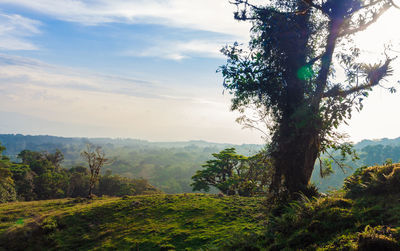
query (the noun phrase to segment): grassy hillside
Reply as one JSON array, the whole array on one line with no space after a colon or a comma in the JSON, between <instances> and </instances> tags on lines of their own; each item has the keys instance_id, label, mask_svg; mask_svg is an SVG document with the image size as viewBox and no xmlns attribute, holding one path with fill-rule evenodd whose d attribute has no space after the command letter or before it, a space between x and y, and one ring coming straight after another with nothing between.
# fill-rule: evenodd
<instances>
[{"instance_id":1,"label":"grassy hillside","mask_svg":"<svg viewBox=\"0 0 400 251\"><path fill-rule=\"evenodd\" d=\"M400 250L400 163L359 169L345 181L344 188L324 197L309 199L305 198L277 208L266 214L263 198L220 197L213 195L195 194L142 196L118 198L100 198L91 202L80 199L71 199L0 204L0 246L7 250L41 250L46 249L77 250L129 250L217 250Z\"/></svg>"},{"instance_id":2,"label":"grassy hillside","mask_svg":"<svg viewBox=\"0 0 400 251\"><path fill-rule=\"evenodd\" d=\"M56 250L96 250L111 249L126 250L132 247L141 250L197 249L202 248L207 249L222 245L236 233L241 236L261 234L262 224L260 207L262 199L256 198L224 197L220 198L211 195L192 194L188 195L162 195L116 198L99 198L90 203L84 200L70 199L0 204L0 248L16 250L41 250L45 249Z\"/></svg>"}]
</instances>

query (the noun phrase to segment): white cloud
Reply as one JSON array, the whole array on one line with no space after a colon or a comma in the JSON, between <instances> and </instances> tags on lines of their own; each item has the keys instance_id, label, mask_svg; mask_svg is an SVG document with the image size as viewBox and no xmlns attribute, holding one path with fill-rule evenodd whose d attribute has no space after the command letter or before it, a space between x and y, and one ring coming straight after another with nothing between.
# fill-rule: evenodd
<instances>
[{"instance_id":1,"label":"white cloud","mask_svg":"<svg viewBox=\"0 0 400 251\"><path fill-rule=\"evenodd\" d=\"M9 117L2 128L4 133L4 127L11 128L17 124L19 132L42 134L51 133L56 135L75 136L89 136L128 137L155 140L178 140L201 139L213 141L242 143L261 142L259 135L248 131L242 131L239 125L234 122L236 115L229 112L229 97L224 97L211 93L205 94L195 88L166 88L160 83L92 73L74 69L45 64L39 61L13 56L0 55L0 114L6 112L19 115L15 118ZM40 129L31 127L40 123ZM35 121L33 125L22 121Z\"/></svg>"},{"instance_id":2,"label":"white cloud","mask_svg":"<svg viewBox=\"0 0 400 251\"><path fill-rule=\"evenodd\" d=\"M219 58L225 58L220 51L223 45L224 45L224 41L200 40L191 40L189 41L161 41L155 45L149 47L144 50L140 51L127 51L122 53L123 55L143 57L156 57L174 60L180 60L191 57Z\"/></svg>"},{"instance_id":3,"label":"white cloud","mask_svg":"<svg viewBox=\"0 0 400 251\"><path fill-rule=\"evenodd\" d=\"M40 33L38 26L39 27L41 23L35 20L30 19L16 14L11 15L5 14L0 12L0 49L7 50L38 50L37 46L27 40L27 38Z\"/></svg>"},{"instance_id":4,"label":"white cloud","mask_svg":"<svg viewBox=\"0 0 400 251\"><path fill-rule=\"evenodd\" d=\"M0 54L0 83L8 83L2 87L11 90L13 85L28 85L46 88L69 89L86 92L113 93L146 98L147 97L160 97L155 94L154 90L163 93L167 93L172 91L156 82L140 80L132 78L100 74L80 70L72 68L50 65L37 60L22 57L5 55Z\"/></svg>"},{"instance_id":5,"label":"white cloud","mask_svg":"<svg viewBox=\"0 0 400 251\"><path fill-rule=\"evenodd\" d=\"M129 51L124 55L131 55L145 57L158 57L167 59L178 60L194 56L197 57L221 57L219 50L223 45L237 41L244 42L248 40L250 25L249 23L235 21L233 17L235 6L231 5L228 0L136 0L132 1L120 0L99 0L95 1L91 0L34 0L0 0L0 4L9 4L24 7L51 17L55 19L71 22L77 22L84 25L97 25L107 23L133 23L156 24L171 27L212 32L225 36L228 39L209 38L200 40L196 40L184 41L186 40L173 41L168 38L161 42L153 45L140 52L135 52ZM20 48L35 49L33 45L19 40L17 43L7 42L7 44L13 44Z\"/></svg>"},{"instance_id":6,"label":"white cloud","mask_svg":"<svg viewBox=\"0 0 400 251\"><path fill-rule=\"evenodd\" d=\"M10 4L24 7L53 17L64 21L77 22L87 25L92 25L113 22L142 23L148 23L187 28L221 33L241 37L247 36L249 28L249 24L243 23L240 24L233 19L233 12L236 8L226 0L167 0L163 1L157 0L136 0L132 1L120 0L99 0L95 1L87 0L34 0L0 0L0 4Z\"/></svg>"}]
</instances>

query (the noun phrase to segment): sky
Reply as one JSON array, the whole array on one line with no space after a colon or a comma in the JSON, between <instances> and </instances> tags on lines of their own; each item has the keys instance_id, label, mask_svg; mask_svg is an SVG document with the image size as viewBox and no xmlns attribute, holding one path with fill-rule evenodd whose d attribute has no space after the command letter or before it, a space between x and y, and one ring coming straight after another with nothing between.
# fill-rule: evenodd
<instances>
[{"instance_id":1,"label":"sky","mask_svg":"<svg viewBox=\"0 0 400 251\"><path fill-rule=\"evenodd\" d=\"M247 43L251 24L234 21L233 16L234 7L227 0L73 0L0 0L0 133L16 133L36 135L51 135L73 137L95 137L132 138L156 141L175 141L198 140L239 144L246 143L263 143L260 132L244 129L234 121L240 114L230 111L230 97L222 88L222 76L216 70L227 61L219 51L224 46L234 42ZM400 93L390 95L387 90L376 89L367 101L362 112L354 115L348 126L342 126L341 130L348 133L354 142L364 139L400 137ZM392 10L385 14L380 21L354 39L361 47L365 61L382 60L383 44L390 42L400 51L400 32L396 31L395 22L400 23L400 11ZM395 85L400 78L400 59L394 62L395 75L387 80Z\"/></svg>"}]
</instances>

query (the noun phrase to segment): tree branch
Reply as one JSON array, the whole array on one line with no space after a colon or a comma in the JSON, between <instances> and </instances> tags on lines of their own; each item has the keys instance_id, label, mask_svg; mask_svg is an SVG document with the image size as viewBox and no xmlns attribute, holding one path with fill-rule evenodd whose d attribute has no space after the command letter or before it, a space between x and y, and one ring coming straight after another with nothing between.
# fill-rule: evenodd
<instances>
[{"instance_id":1,"label":"tree branch","mask_svg":"<svg viewBox=\"0 0 400 251\"><path fill-rule=\"evenodd\" d=\"M379 83L373 83L370 81L371 82L361 85L345 90L340 90L339 88L335 87L324 93L324 98L329 97L345 97L353 93L368 89L373 87Z\"/></svg>"},{"instance_id":2,"label":"tree branch","mask_svg":"<svg viewBox=\"0 0 400 251\"><path fill-rule=\"evenodd\" d=\"M248 0L235 0L233 1L229 1L230 4L233 4L237 6L241 4L243 4L247 7L248 6L254 9L259 10L263 10L263 8L261 8L257 6L256 6L253 4L248 3Z\"/></svg>"},{"instance_id":3,"label":"tree branch","mask_svg":"<svg viewBox=\"0 0 400 251\"><path fill-rule=\"evenodd\" d=\"M356 33L367 29L367 28L378 20L380 16L384 14L391 6L390 4L386 4L377 12L379 13L375 13L370 21L366 23L360 25L359 27L342 31L341 33L340 31L339 37L342 37L347 35L351 35Z\"/></svg>"},{"instance_id":4,"label":"tree branch","mask_svg":"<svg viewBox=\"0 0 400 251\"><path fill-rule=\"evenodd\" d=\"M323 94L323 97L345 97L353 93L368 89L378 85L381 80L391 72L389 64L394 59L388 58L387 58L385 64L384 64L378 68L368 73L367 78L367 83L353 87L349 89L345 90L341 90L339 86L335 86Z\"/></svg>"},{"instance_id":5,"label":"tree branch","mask_svg":"<svg viewBox=\"0 0 400 251\"><path fill-rule=\"evenodd\" d=\"M398 8L396 9L400 9L400 6L396 4L395 4L393 0L390 0L391 3L393 7Z\"/></svg>"},{"instance_id":6,"label":"tree branch","mask_svg":"<svg viewBox=\"0 0 400 251\"><path fill-rule=\"evenodd\" d=\"M327 150L326 153L329 157L330 158L338 165L343 172L344 173L346 173L345 168L347 167L349 167L340 161L336 160L336 158L334 158L332 154L330 154Z\"/></svg>"},{"instance_id":7,"label":"tree branch","mask_svg":"<svg viewBox=\"0 0 400 251\"><path fill-rule=\"evenodd\" d=\"M323 55L320 55L318 56L311 59L309 59L311 60L307 62L306 65L311 66L317 61L322 58Z\"/></svg>"},{"instance_id":8,"label":"tree branch","mask_svg":"<svg viewBox=\"0 0 400 251\"><path fill-rule=\"evenodd\" d=\"M318 107L320 102L323 97L324 89L325 89L332 60L333 54L335 49L340 27L342 26L343 20L330 20L329 29L329 34L326 41L325 52L323 53L321 58L322 62L316 81L317 86L313 96L312 104L314 107Z\"/></svg>"},{"instance_id":9,"label":"tree branch","mask_svg":"<svg viewBox=\"0 0 400 251\"><path fill-rule=\"evenodd\" d=\"M232 0L234 1L229 1L230 4L236 5L237 9L237 12L235 12L235 17L236 19L244 21L249 20L259 20L259 18L255 17L250 17L246 16L246 9L245 10L239 11L239 5L243 5L246 7L245 8L249 7L253 9L257 12L264 12L268 11L277 14L285 15L290 14L301 15L306 13L309 9L310 8L308 8L304 10L299 10L291 12L282 12L274 8L266 7L259 7L253 4L249 3L249 0ZM313 7L322 10L322 7L311 3L307 3L309 2L305 0L302 1L307 4L311 7Z\"/></svg>"},{"instance_id":10,"label":"tree branch","mask_svg":"<svg viewBox=\"0 0 400 251\"><path fill-rule=\"evenodd\" d=\"M368 4L364 5L359 8L359 10L367 8L375 5L383 1L381 0L375 0L377 1L372 1Z\"/></svg>"},{"instance_id":11,"label":"tree branch","mask_svg":"<svg viewBox=\"0 0 400 251\"><path fill-rule=\"evenodd\" d=\"M319 10L325 14L328 15L328 13L326 13L322 7L322 6L314 4L311 0L301 0L309 6Z\"/></svg>"}]
</instances>

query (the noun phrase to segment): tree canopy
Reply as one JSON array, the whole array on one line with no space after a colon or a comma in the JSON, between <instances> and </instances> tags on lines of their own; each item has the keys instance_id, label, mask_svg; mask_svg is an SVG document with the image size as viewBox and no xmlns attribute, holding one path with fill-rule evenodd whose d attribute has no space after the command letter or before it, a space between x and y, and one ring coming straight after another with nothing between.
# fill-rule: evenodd
<instances>
[{"instance_id":1,"label":"tree canopy","mask_svg":"<svg viewBox=\"0 0 400 251\"><path fill-rule=\"evenodd\" d=\"M353 110L361 110L363 101L375 86L382 85L382 81L393 73L391 63L395 58L390 56L391 47L382 45L384 56L381 61L374 64L366 64L358 60L362 52L353 41L354 35L366 29L390 8L397 7L391 0L274 0L266 2L264 6L252 4L249 0L233 0L237 8L235 19L252 22L251 37L248 48L244 48L237 43L226 47L221 51L228 57L227 64L220 68L224 78L224 87L233 94L232 109L242 112L249 108L256 109L263 119L268 116L271 122L268 126L271 139L269 153L274 163L274 175L272 181L271 190L274 194L285 193L290 196L307 189L316 160L330 149L340 150L345 154L352 154L351 146L344 140L344 135L337 131L338 126L351 118ZM337 77L337 64L344 69L345 80L339 81ZM389 86L389 91L395 92L394 86Z\"/></svg>"},{"instance_id":2,"label":"tree canopy","mask_svg":"<svg viewBox=\"0 0 400 251\"><path fill-rule=\"evenodd\" d=\"M117 175L112 175L111 171L106 172L103 176L98 173L94 180L88 168L81 166L75 166L69 169L62 167L63 154L59 149L52 153L45 151L39 152L27 150L21 151L18 155L22 163L12 162L9 157L2 154L5 149L0 143L0 203L18 200L23 201L41 200L71 197L84 197L88 195L88 191L97 195L118 196L144 194L153 194L162 192L150 184L144 179L136 179L124 177ZM97 171L93 169L93 175Z\"/></svg>"},{"instance_id":3,"label":"tree canopy","mask_svg":"<svg viewBox=\"0 0 400 251\"><path fill-rule=\"evenodd\" d=\"M265 158L265 154L260 153L250 157L237 154L235 148L227 148L218 153L212 154L215 159L208 160L203 166L203 170L198 170L192 178L193 182L191 185L194 191L209 191L211 186L220 190L223 194L232 195L251 196L264 193L266 187L270 181L268 166L268 159Z\"/></svg>"},{"instance_id":4,"label":"tree canopy","mask_svg":"<svg viewBox=\"0 0 400 251\"><path fill-rule=\"evenodd\" d=\"M14 182L12 178L12 174L10 170L10 168L12 164L9 159L8 157L3 155L3 152L6 148L0 144L0 203L5 202L12 201L16 199L16 194Z\"/></svg>"}]
</instances>

